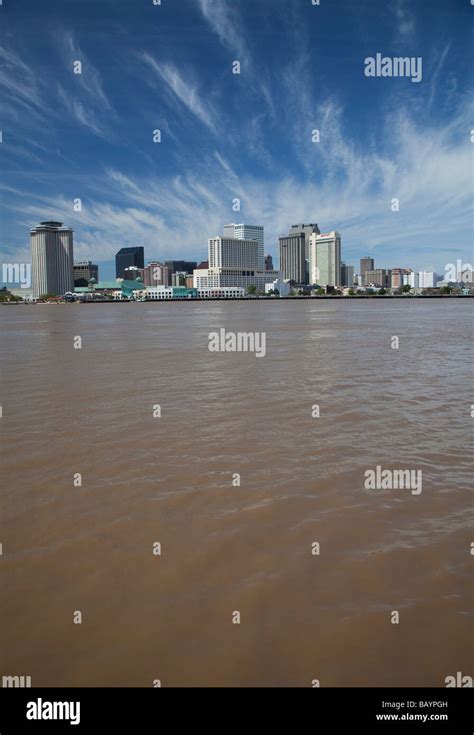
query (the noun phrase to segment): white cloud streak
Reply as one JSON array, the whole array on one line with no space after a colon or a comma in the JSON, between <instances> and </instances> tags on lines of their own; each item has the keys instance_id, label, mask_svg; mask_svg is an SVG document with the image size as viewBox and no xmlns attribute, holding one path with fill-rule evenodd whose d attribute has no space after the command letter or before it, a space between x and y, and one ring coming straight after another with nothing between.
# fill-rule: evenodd
<instances>
[{"instance_id":1,"label":"white cloud streak","mask_svg":"<svg viewBox=\"0 0 474 735\"><path fill-rule=\"evenodd\" d=\"M234 161L216 151L185 175L169 177L134 177L113 169L104 171L94 192L84 199L82 213L73 212L72 202L60 197L53 201L54 211L76 230L76 256L111 260L120 245L144 244L147 258L191 257L205 260L208 238L221 233L224 222L236 219L265 225L266 249L278 257L278 236L286 233L293 222L317 221L322 231L336 228L342 233L344 258L355 264L362 254L371 250L380 266L442 267L453 258L452 252L469 261L470 254L470 225L472 221L470 143L467 133L473 109L460 109L448 128L420 126L406 111L401 111L395 121L390 115L384 123L392 137L391 146L363 153L342 134L344 113L332 100L322 104L322 119L330 122L331 134L322 138L320 166L315 177L275 176L264 181L251 174L240 175L238 158ZM49 198L32 194L26 207L17 202L11 206L32 224L43 217ZM238 215L231 210L234 196L241 197L242 209ZM323 174L332 164L340 167L339 175L334 177ZM391 212L391 201L396 196L400 201L400 212Z\"/></svg>"},{"instance_id":2,"label":"white cloud streak","mask_svg":"<svg viewBox=\"0 0 474 735\"><path fill-rule=\"evenodd\" d=\"M210 130L215 134L217 131L217 126L213 117L212 109L208 103L204 103L201 98L197 87L190 82L186 81L176 66L170 63L160 64L149 54L144 52L141 57L172 93L174 97L178 100Z\"/></svg>"}]
</instances>

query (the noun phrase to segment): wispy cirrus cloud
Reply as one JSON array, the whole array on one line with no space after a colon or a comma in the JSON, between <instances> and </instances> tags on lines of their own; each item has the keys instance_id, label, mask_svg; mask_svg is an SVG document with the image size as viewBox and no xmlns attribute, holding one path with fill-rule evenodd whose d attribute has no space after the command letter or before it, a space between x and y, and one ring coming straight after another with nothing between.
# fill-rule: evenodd
<instances>
[{"instance_id":1,"label":"wispy cirrus cloud","mask_svg":"<svg viewBox=\"0 0 474 735\"><path fill-rule=\"evenodd\" d=\"M178 100L213 133L217 133L217 126L211 106L202 100L196 85L185 79L178 69L174 64L168 63L160 64L149 54L145 52L141 55L142 60L147 64L172 93L174 98Z\"/></svg>"},{"instance_id":2,"label":"wispy cirrus cloud","mask_svg":"<svg viewBox=\"0 0 474 735\"><path fill-rule=\"evenodd\" d=\"M62 29L58 35L60 52L63 58L67 74L58 85L58 97L74 120L94 134L102 138L109 136L110 122L115 116L112 104L105 92L101 74L82 50L72 31ZM80 61L80 73L75 73L74 65Z\"/></svg>"},{"instance_id":3,"label":"wispy cirrus cloud","mask_svg":"<svg viewBox=\"0 0 474 735\"><path fill-rule=\"evenodd\" d=\"M101 75L97 69L82 50L71 31L63 31L59 36L63 54L66 62L67 68L71 73L71 81L80 86L82 90L92 103L106 111L112 110L112 105L105 92ZM81 63L81 73L77 74L73 72L73 64L78 61Z\"/></svg>"},{"instance_id":4,"label":"wispy cirrus cloud","mask_svg":"<svg viewBox=\"0 0 474 735\"><path fill-rule=\"evenodd\" d=\"M382 122L392 134L391 144L365 150L344 134L345 110L331 98L320 103L322 120L330 123L331 133L322 140L318 176L275 175L264 182L248 170L240 171L239 160L215 150L212 155L203 155L191 172L176 176L143 176L126 174L116 168L105 169L83 201L83 212L75 212L71 200L58 196L51 202L55 212L76 230L75 248L77 257L111 260L126 234L127 243L145 244L147 258L193 257L205 259L208 238L221 233L223 223L236 218L231 205L235 195L241 199L240 219L264 224L266 249L278 256L278 237L285 234L293 221L317 221L323 231L335 228L342 233L344 260L355 263L362 252L372 251L380 266L436 267L442 272L448 251L469 260L470 240L459 233L468 233L472 214L469 144L465 132L474 109L457 109L449 127L421 125L407 110L400 110L396 120L390 113ZM12 205L30 225L43 216L50 199L35 191L19 202L15 199ZM400 212L390 210L393 196L400 200ZM339 169L337 177L326 174L334 165ZM457 232L453 237L453 221Z\"/></svg>"},{"instance_id":5,"label":"wispy cirrus cloud","mask_svg":"<svg viewBox=\"0 0 474 735\"><path fill-rule=\"evenodd\" d=\"M392 7L392 11L394 14L396 19L397 25L396 29L399 36L403 39L407 39L414 36L416 29L416 24L415 17L408 5L407 0L398 0Z\"/></svg>"},{"instance_id":6,"label":"wispy cirrus cloud","mask_svg":"<svg viewBox=\"0 0 474 735\"><path fill-rule=\"evenodd\" d=\"M63 103L66 109L75 120L81 125L87 128L96 135L103 138L106 137L106 133L97 122L93 110L89 108L80 100L68 91L60 84L58 84L58 97Z\"/></svg>"},{"instance_id":7,"label":"wispy cirrus cloud","mask_svg":"<svg viewBox=\"0 0 474 735\"><path fill-rule=\"evenodd\" d=\"M43 101L38 82L32 68L23 61L18 54L4 47L0 47L0 86L4 88L4 93L8 95L11 111L20 109L23 113L27 110L35 115L39 114L43 107Z\"/></svg>"},{"instance_id":8,"label":"wispy cirrus cloud","mask_svg":"<svg viewBox=\"0 0 474 735\"><path fill-rule=\"evenodd\" d=\"M109 120L112 113L112 107L103 89L100 74L86 58L75 41L71 33L64 32L61 36L65 56L70 73L69 86L59 82L52 88L51 81L41 73L41 66L26 63L18 54L4 47L0 47L0 85L4 90L7 101L3 112L7 120L15 123L16 130L31 127L31 121L35 121L37 125L35 132L36 140L23 136L25 142L47 150L38 139L45 135L45 121L58 121L65 110L75 121L99 137L105 137L105 124L99 121L106 115ZM10 146L7 152L37 161L35 154L28 155L21 146ZM73 74L73 63L76 59L83 63L83 74ZM62 109L52 102L52 89L57 95L56 101L62 105Z\"/></svg>"},{"instance_id":9,"label":"wispy cirrus cloud","mask_svg":"<svg viewBox=\"0 0 474 735\"><path fill-rule=\"evenodd\" d=\"M241 30L239 18L234 4L229 3L225 0L197 0L198 6L202 14L212 29L217 35L222 44L236 54L237 59L244 57L249 60L250 55L243 31Z\"/></svg>"}]
</instances>

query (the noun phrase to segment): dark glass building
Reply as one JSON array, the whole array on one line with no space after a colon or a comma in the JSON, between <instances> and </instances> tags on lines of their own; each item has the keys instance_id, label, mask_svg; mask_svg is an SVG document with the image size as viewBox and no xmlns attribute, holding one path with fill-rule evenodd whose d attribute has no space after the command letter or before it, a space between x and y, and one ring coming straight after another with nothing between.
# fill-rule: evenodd
<instances>
[{"instance_id":1,"label":"dark glass building","mask_svg":"<svg viewBox=\"0 0 474 735\"><path fill-rule=\"evenodd\" d=\"M168 261L165 261L165 264L169 269L170 274L183 272L188 274L192 274L194 269L196 269L197 263L196 261L172 260Z\"/></svg>"},{"instance_id":2,"label":"dark glass building","mask_svg":"<svg viewBox=\"0 0 474 735\"><path fill-rule=\"evenodd\" d=\"M144 269L144 249L141 245L136 247L129 247L121 248L116 255L116 278L124 278L124 272L125 268L134 267Z\"/></svg>"},{"instance_id":3,"label":"dark glass building","mask_svg":"<svg viewBox=\"0 0 474 735\"><path fill-rule=\"evenodd\" d=\"M307 272L305 255L306 249L306 240L304 231L296 234L291 234L279 238L280 260L280 269L283 273L284 278L292 281L297 284L303 284L307 282Z\"/></svg>"}]
</instances>

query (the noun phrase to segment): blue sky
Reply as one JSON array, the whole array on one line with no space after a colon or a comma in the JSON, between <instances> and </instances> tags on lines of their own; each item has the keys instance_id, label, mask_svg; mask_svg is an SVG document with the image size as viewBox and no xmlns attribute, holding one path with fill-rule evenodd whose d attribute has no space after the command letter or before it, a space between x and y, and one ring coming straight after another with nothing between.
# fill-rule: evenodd
<instances>
[{"instance_id":1,"label":"blue sky","mask_svg":"<svg viewBox=\"0 0 474 735\"><path fill-rule=\"evenodd\" d=\"M4 0L0 9L1 167L0 255L2 262L30 262L29 228L52 215L75 229L75 258L99 262L102 278L112 277L114 253L122 246L144 245L146 259L206 259L208 237L221 234L224 222L264 224L266 249L278 264L278 237L296 222L317 222L322 232L337 228L342 236L343 260L357 266L360 257L371 253L379 267L433 267L441 274L449 262L473 262L473 142L472 6L469 0L320 0L319 7L310 0L164 0L157 6L150 0ZM406 78L369 78L364 75L364 59L377 55L422 57L422 82ZM83 74L73 74L74 61L81 61ZM153 130L161 129L161 143L153 143ZM232 63L239 60L242 73L232 74ZM241 212L232 211L234 198L241 199ZM320 131L320 143L311 141L314 128ZM399 198L399 212L391 210L393 198ZM82 211L74 210L74 200L81 198Z\"/></svg>"}]
</instances>

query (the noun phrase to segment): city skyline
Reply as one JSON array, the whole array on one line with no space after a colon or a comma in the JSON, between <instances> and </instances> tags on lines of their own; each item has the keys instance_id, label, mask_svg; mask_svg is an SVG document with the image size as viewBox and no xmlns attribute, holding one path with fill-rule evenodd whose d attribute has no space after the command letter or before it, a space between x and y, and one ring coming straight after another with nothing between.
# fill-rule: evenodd
<instances>
[{"instance_id":1,"label":"city skyline","mask_svg":"<svg viewBox=\"0 0 474 735\"><path fill-rule=\"evenodd\" d=\"M442 274L448 262L472 262L471 236L472 74L468 64L470 4L458 1L438 12L429 25L422 22L420 11L399 0L388 13L376 5L355 8L347 1L335 7L297 2L269 6L261 0L245 6L219 0L184 0L179 9L166 3L136 13L126 4L69 8L67 26L57 20L61 5L53 0L45 10L29 0L20 9L4 5L0 84L10 97L2 124L1 156L8 183L2 182L1 262L28 262L29 245L24 232L52 214L76 231L76 259L97 261L105 278L113 275L115 253L120 247L145 246L149 259L201 259L208 237L221 232L221 222L260 222L266 230L265 250L278 260L278 239L293 222L316 218L322 233L336 229L344 234L344 261L355 264L362 253L372 255L381 267L410 265L416 269L431 268ZM416 84L405 78L366 78L363 61L381 51L424 59L422 80ZM33 24L41 17L42 36L22 35L21 14L26 8ZM185 53L176 50L184 35L187 39ZM377 27L377 48L370 40ZM392 199L399 200L399 210L392 210ZM236 59L240 64L240 74L233 73Z\"/></svg>"},{"instance_id":2,"label":"city skyline","mask_svg":"<svg viewBox=\"0 0 474 735\"><path fill-rule=\"evenodd\" d=\"M439 274L433 269L392 266L386 269L374 266L374 258L367 256L361 257L359 271L342 259L340 232L320 233L317 223L290 225L289 234L279 238L280 258L278 269L272 265L268 267L273 256L264 253L264 226L239 223L222 225L223 235L208 238L208 261L203 262L179 260L164 260L145 258L144 246L120 248L115 255L115 278L119 281L130 276L130 270L136 271L148 286L158 283L170 283L175 275L194 275L195 286L238 285L233 274L228 270L223 284L218 277L207 278L214 272L206 269L224 266L233 269L243 267L256 270L246 272L247 276L255 275L254 280L246 278L240 285L261 284L280 277L295 283L339 287L357 285L363 287L375 284L389 288L409 284L413 287L420 285L434 287L439 280L456 281L455 272L459 280L472 280L472 265L458 260L447 268L445 274ZM37 279L38 265L42 258L46 265L46 249L43 256L37 257L36 233L45 230L68 231L70 252L68 256L75 286L86 286L86 270L97 284L99 264L91 261L80 261L74 256L72 240L74 231L60 222L46 219L30 230L31 264L3 264L0 275L0 283L4 286L19 285L25 289L25 272L33 273L33 280ZM32 285L36 296L49 290ZM224 248L227 254L224 259L216 254ZM153 273L153 266L158 266L160 274ZM50 261L62 256L49 255ZM296 270L300 271L301 279L296 278ZM423 274L430 274L428 284ZM397 274L392 284L392 273ZM384 274L378 279L374 274ZM110 278L100 279L110 282ZM54 244L52 239L49 248Z\"/></svg>"},{"instance_id":3,"label":"city skyline","mask_svg":"<svg viewBox=\"0 0 474 735\"><path fill-rule=\"evenodd\" d=\"M317 223L292 225L287 235L280 238L280 269L268 268L270 256L264 256L264 226L232 223L223 226L223 235L208 239L208 261L199 264L195 261L173 260L163 262L146 260L143 246L121 248L116 254L116 283L123 281L126 290L131 288L131 282L140 281L144 288L169 286L195 289L234 288L265 290L278 283L278 291L283 283L328 290L354 287L358 291L366 288L399 289L406 286L413 288L436 288L445 279L432 270L416 271L409 267L375 268L375 260L367 255L360 259L360 274L354 274L354 267L342 261L341 234L336 231L321 234ZM2 275L6 283L12 284L15 269L18 277L29 269L32 276L32 296L36 298L43 294L59 296L94 285L100 288L104 281L98 281L98 265L88 261L76 262L73 250L73 230L56 221L42 222L30 231L32 265L22 268L17 264L3 264ZM460 260L452 281L472 282L472 266L466 264L468 270L462 274ZM28 284L21 282L20 293Z\"/></svg>"}]
</instances>

